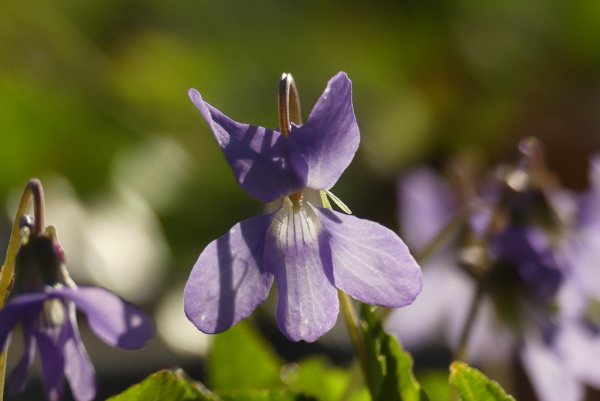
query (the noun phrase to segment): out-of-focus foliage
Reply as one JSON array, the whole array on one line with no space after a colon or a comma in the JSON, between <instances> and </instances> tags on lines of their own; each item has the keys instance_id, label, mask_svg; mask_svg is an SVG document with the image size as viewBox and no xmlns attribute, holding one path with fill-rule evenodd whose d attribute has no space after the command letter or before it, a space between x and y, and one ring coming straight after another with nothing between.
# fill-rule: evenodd
<instances>
[{"instance_id":1,"label":"out-of-focus foliage","mask_svg":"<svg viewBox=\"0 0 600 401\"><path fill-rule=\"evenodd\" d=\"M462 401L514 401L513 397L506 394L497 382L489 379L482 373L476 369L469 367L466 363L455 361L450 367L450 381L454 387L458 390Z\"/></svg>"},{"instance_id":2,"label":"out-of-focus foliage","mask_svg":"<svg viewBox=\"0 0 600 401\"><path fill-rule=\"evenodd\" d=\"M202 391L196 386L185 378L175 372L164 370L153 374L140 383L133 386L121 394L110 398L109 401L134 401L138 400L157 401L163 400L178 401L207 401L215 399L209 391Z\"/></svg>"},{"instance_id":3,"label":"out-of-focus foliage","mask_svg":"<svg viewBox=\"0 0 600 401\"><path fill-rule=\"evenodd\" d=\"M245 389L269 389L275 387L284 387L279 375L283 363L264 340L247 321L243 321L233 327L229 330L215 337L215 341L209 359L209 378L211 387L218 391L227 391Z\"/></svg>"},{"instance_id":4,"label":"out-of-focus foliage","mask_svg":"<svg viewBox=\"0 0 600 401\"><path fill-rule=\"evenodd\" d=\"M264 339L248 322L242 321L224 333L217 335L209 356L208 373L210 387L223 397L231 396L237 400L242 394L249 397L253 394L283 394L304 394L307 398L314 397L322 401L337 401L344 395L349 401L368 401L369 397L365 386L361 382L359 373L333 367L323 358L312 358L287 365L277 356Z\"/></svg>"}]
</instances>

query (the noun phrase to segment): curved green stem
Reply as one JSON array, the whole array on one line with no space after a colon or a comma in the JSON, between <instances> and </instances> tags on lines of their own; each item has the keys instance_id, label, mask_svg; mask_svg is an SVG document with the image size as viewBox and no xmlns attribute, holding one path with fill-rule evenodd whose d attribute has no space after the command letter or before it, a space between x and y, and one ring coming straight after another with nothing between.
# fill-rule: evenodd
<instances>
[{"instance_id":1,"label":"curved green stem","mask_svg":"<svg viewBox=\"0 0 600 401\"><path fill-rule=\"evenodd\" d=\"M4 264L0 272L0 309L4 307L7 298L11 290L14 275L16 256L20 246L21 241L20 234L20 218L27 213L32 199L34 204L34 212L35 216L34 231L39 233L44 231L44 200L43 191L41 183L38 179L31 179L26 186L19 203L14 221L10 239ZM6 366L6 358L7 354L5 350L0 356L0 400L3 400Z\"/></svg>"}]
</instances>

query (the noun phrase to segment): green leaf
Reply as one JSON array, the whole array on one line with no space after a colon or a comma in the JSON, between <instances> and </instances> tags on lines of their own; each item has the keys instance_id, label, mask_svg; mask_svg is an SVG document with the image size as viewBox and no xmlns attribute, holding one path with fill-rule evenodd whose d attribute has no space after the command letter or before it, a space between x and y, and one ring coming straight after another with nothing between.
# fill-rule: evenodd
<instances>
[{"instance_id":1,"label":"green leaf","mask_svg":"<svg viewBox=\"0 0 600 401\"><path fill-rule=\"evenodd\" d=\"M228 394L221 395L221 400L224 401L319 401L315 398L304 395L290 392L286 390L241 390L239 391L235 391Z\"/></svg>"},{"instance_id":2,"label":"green leaf","mask_svg":"<svg viewBox=\"0 0 600 401\"><path fill-rule=\"evenodd\" d=\"M364 386L358 366L353 371L349 371L332 366L323 358L313 357L295 364L288 364L282 370L282 378L288 386L290 390L300 393L314 396L322 401L336 401L343 399L350 401L371 401L367 388Z\"/></svg>"},{"instance_id":3,"label":"green leaf","mask_svg":"<svg viewBox=\"0 0 600 401\"><path fill-rule=\"evenodd\" d=\"M183 371L179 370L175 372L168 370L163 370L151 375L138 384L134 385L120 394L110 398L108 401L162 401L166 400L173 401L212 401L218 399L199 382L193 383L185 378Z\"/></svg>"},{"instance_id":4,"label":"green leaf","mask_svg":"<svg viewBox=\"0 0 600 401\"><path fill-rule=\"evenodd\" d=\"M209 384L218 392L246 389L256 389L283 388L283 383L280 378L280 369L283 363L280 359L248 321L242 321L224 333L216 335L213 347L209 356L208 367Z\"/></svg>"},{"instance_id":5,"label":"green leaf","mask_svg":"<svg viewBox=\"0 0 600 401\"><path fill-rule=\"evenodd\" d=\"M446 401L450 400L452 390L448 378L448 374L446 370L436 369L426 371L417 375L418 381L428 396L431 401Z\"/></svg>"},{"instance_id":6,"label":"green leaf","mask_svg":"<svg viewBox=\"0 0 600 401\"><path fill-rule=\"evenodd\" d=\"M450 382L459 392L462 401L515 401L513 397L505 393L505 392L496 381L491 380L478 370L470 367L463 362L455 361L450 366Z\"/></svg>"},{"instance_id":7,"label":"green leaf","mask_svg":"<svg viewBox=\"0 0 600 401\"><path fill-rule=\"evenodd\" d=\"M367 350L367 356L368 368L366 374L366 378L373 400L377 400L379 395L384 378L386 369L386 360L381 351L381 338L384 333L381 325L371 307L361 303L362 330L363 336Z\"/></svg>"},{"instance_id":8,"label":"green leaf","mask_svg":"<svg viewBox=\"0 0 600 401\"><path fill-rule=\"evenodd\" d=\"M396 339L385 332L371 306L362 304L361 315L363 319L363 334L367 349L369 365L369 377L370 389L374 400L389 401L428 401L427 396L415 378L412 371L413 362L411 355L403 351Z\"/></svg>"}]
</instances>

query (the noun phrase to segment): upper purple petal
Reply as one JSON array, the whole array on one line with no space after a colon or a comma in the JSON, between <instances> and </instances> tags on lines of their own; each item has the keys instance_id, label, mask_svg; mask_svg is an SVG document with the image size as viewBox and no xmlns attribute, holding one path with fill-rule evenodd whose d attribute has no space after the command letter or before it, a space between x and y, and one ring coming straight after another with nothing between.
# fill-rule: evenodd
<instances>
[{"instance_id":1,"label":"upper purple petal","mask_svg":"<svg viewBox=\"0 0 600 401\"><path fill-rule=\"evenodd\" d=\"M98 287L79 287L75 289L68 288L52 291L53 295L73 301L79 309L87 315L88 324L93 332L107 344L129 350L140 349L154 333L153 322L140 308L126 302L116 295L106 289Z\"/></svg>"},{"instance_id":2,"label":"upper purple petal","mask_svg":"<svg viewBox=\"0 0 600 401\"><path fill-rule=\"evenodd\" d=\"M314 189L327 190L334 185L352 160L358 148L360 137L359 130L353 110L351 82L344 72L340 72L330 80L324 92L314 107L306 123L298 127L292 125L290 138L296 145L308 163L309 169L307 186Z\"/></svg>"},{"instance_id":3,"label":"upper purple petal","mask_svg":"<svg viewBox=\"0 0 600 401\"><path fill-rule=\"evenodd\" d=\"M292 341L302 340L312 342L331 329L337 318L339 307L337 292L332 283L331 267L331 253L326 233L319 221L312 206L307 203L298 211L293 210L289 201L286 202L275 218L268 233L265 245L265 266L275 276L278 292L277 321L282 332Z\"/></svg>"},{"instance_id":4,"label":"upper purple petal","mask_svg":"<svg viewBox=\"0 0 600 401\"><path fill-rule=\"evenodd\" d=\"M26 293L18 296L12 299L4 308L0 310L0 350L4 349L8 336L18 321L33 307L39 307L44 300L48 298L48 293Z\"/></svg>"},{"instance_id":5,"label":"upper purple petal","mask_svg":"<svg viewBox=\"0 0 600 401\"><path fill-rule=\"evenodd\" d=\"M189 320L202 332L212 334L225 331L241 320L249 316L267 297L274 277L263 268L263 253L266 233L273 217L272 215L263 215L238 223L225 235L209 244L201 254L190 275L184 291L184 310Z\"/></svg>"},{"instance_id":6,"label":"upper purple petal","mask_svg":"<svg viewBox=\"0 0 600 401\"><path fill-rule=\"evenodd\" d=\"M357 299L368 304L390 307L402 307L412 303L421 290L422 286L422 274L418 265L401 239L391 230L377 223L326 209L318 208L319 219L328 233L333 262L333 273L335 286Z\"/></svg>"},{"instance_id":7,"label":"upper purple petal","mask_svg":"<svg viewBox=\"0 0 600 401\"><path fill-rule=\"evenodd\" d=\"M65 341L63 347L63 352L65 359L65 374L69 382L74 398L78 401L90 401L95 398L97 390L97 386L94 368L80 338L80 337L74 312L65 325Z\"/></svg>"},{"instance_id":8,"label":"upper purple petal","mask_svg":"<svg viewBox=\"0 0 600 401\"><path fill-rule=\"evenodd\" d=\"M231 168L240 186L251 196L263 202L271 202L297 192L306 186L308 175L308 167L307 163L302 155L293 143L278 132L255 126L235 122L207 103L203 101L199 93L194 89L190 89L188 93L192 101L208 123Z\"/></svg>"}]
</instances>

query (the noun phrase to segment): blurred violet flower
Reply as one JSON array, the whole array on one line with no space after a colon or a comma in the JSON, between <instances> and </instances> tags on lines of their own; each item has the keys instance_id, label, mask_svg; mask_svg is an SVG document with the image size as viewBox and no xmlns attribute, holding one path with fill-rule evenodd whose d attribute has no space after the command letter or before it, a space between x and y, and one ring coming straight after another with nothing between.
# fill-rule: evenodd
<instances>
[{"instance_id":1,"label":"blurred violet flower","mask_svg":"<svg viewBox=\"0 0 600 401\"><path fill-rule=\"evenodd\" d=\"M256 199L267 203L266 214L240 222L222 237L210 243L201 254L192 271L184 292L184 308L189 320L204 333L220 333L246 317L265 300L275 278L278 291L277 322L282 332L291 340L315 341L332 327L336 320L339 308L337 288L368 304L392 307L401 307L412 303L421 289L421 271L405 245L394 232L378 224L331 210L326 199L330 189L350 163L359 145L359 131L353 111L350 82L345 73L340 73L331 79L305 124L298 126L292 123L287 137L285 128L280 132L234 122L204 101L196 90L189 90L189 96L209 125L240 186Z\"/></svg>"},{"instance_id":2,"label":"blurred violet flower","mask_svg":"<svg viewBox=\"0 0 600 401\"><path fill-rule=\"evenodd\" d=\"M458 345L460 335L466 321L470 305L475 294L476 285L472 276L460 266L460 259L478 259L482 251L475 246L470 249L458 250L462 230L458 230L426 260L422 263L424 287L420 295L410 307L392 311L385 324L386 330L398 336L409 350L421 349L435 342L441 342L455 349ZM397 191L400 221L403 237L414 253L420 253L461 210L461 201L458 195L439 174L427 167L420 167L402 176L398 183ZM490 298L484 296L479 307L479 312L473 325L468 345L468 353L475 361L496 360L505 356L514 348L514 339L509 329L501 323ZM470 200L479 206L469 218L467 227L480 235L489 223L489 205L478 200Z\"/></svg>"},{"instance_id":3,"label":"blurred violet flower","mask_svg":"<svg viewBox=\"0 0 600 401\"><path fill-rule=\"evenodd\" d=\"M522 192L509 190L502 199L505 210L500 220L505 222L490 236L485 245L471 246L473 238L480 238L490 223L490 211L501 194L500 190L489 190L477 203L480 208L474 210L465 227L457 232L424 263L424 290L412 306L392 312L386 324L386 329L399 336L408 348L422 347L441 334L444 341L453 348L457 346L477 285L476 277L480 277L484 294L470 333L467 350L470 359L482 363L501 363L517 351L540 400L545 401L576 401L582 399L584 388L575 377L587 374L588 378L581 381L595 386L600 380L592 381L589 375L600 370L592 366L600 355L600 341L588 330L584 335L582 326L569 325L567 315L581 314L581 302L574 301L585 292L572 289L572 271L577 267L567 262L563 251L553 244L550 235L537 224L527 219L527 209L535 206L539 209L535 188L521 188ZM407 243L417 252L421 251L460 210L457 193L451 190L442 178L430 169L420 168L406 175L400 182L398 191L400 206L401 223ZM470 259L477 261L483 251L489 260L490 266L483 277L468 269ZM564 206L573 199L565 192L560 190L550 202L557 202ZM558 303L560 315L552 312L552 305ZM581 344L589 347L587 353Z\"/></svg>"},{"instance_id":4,"label":"blurred violet flower","mask_svg":"<svg viewBox=\"0 0 600 401\"><path fill-rule=\"evenodd\" d=\"M21 231L25 233L17 258L17 278L14 292L18 293L0 312L0 347L5 348L9 341L11 330L21 322L24 341L24 354L9 378L9 390L14 393L20 393L25 388L37 345L41 358L43 387L48 400L55 401L62 399L64 391L64 375L69 382L73 396L78 401L90 401L96 397L95 372L80 337L76 317L76 308L85 313L91 330L107 344L129 350L140 349L153 334L154 330L151 320L139 308L127 303L106 289L95 287L76 287L66 269L63 251L57 242L54 227L48 227L41 233L31 233L30 225L25 224Z\"/></svg>"},{"instance_id":5,"label":"blurred violet flower","mask_svg":"<svg viewBox=\"0 0 600 401\"><path fill-rule=\"evenodd\" d=\"M600 318L600 229L600 157L596 156L591 161L589 179L591 188L585 193L577 197L577 213L574 226L566 234L561 252L564 262L568 267L568 273L557 297L559 311L556 330L549 336L542 336L528 339L529 343L520 353L526 370L531 378L533 386L542 401L574 401L583 400L585 393L585 385L600 389Z\"/></svg>"}]
</instances>

